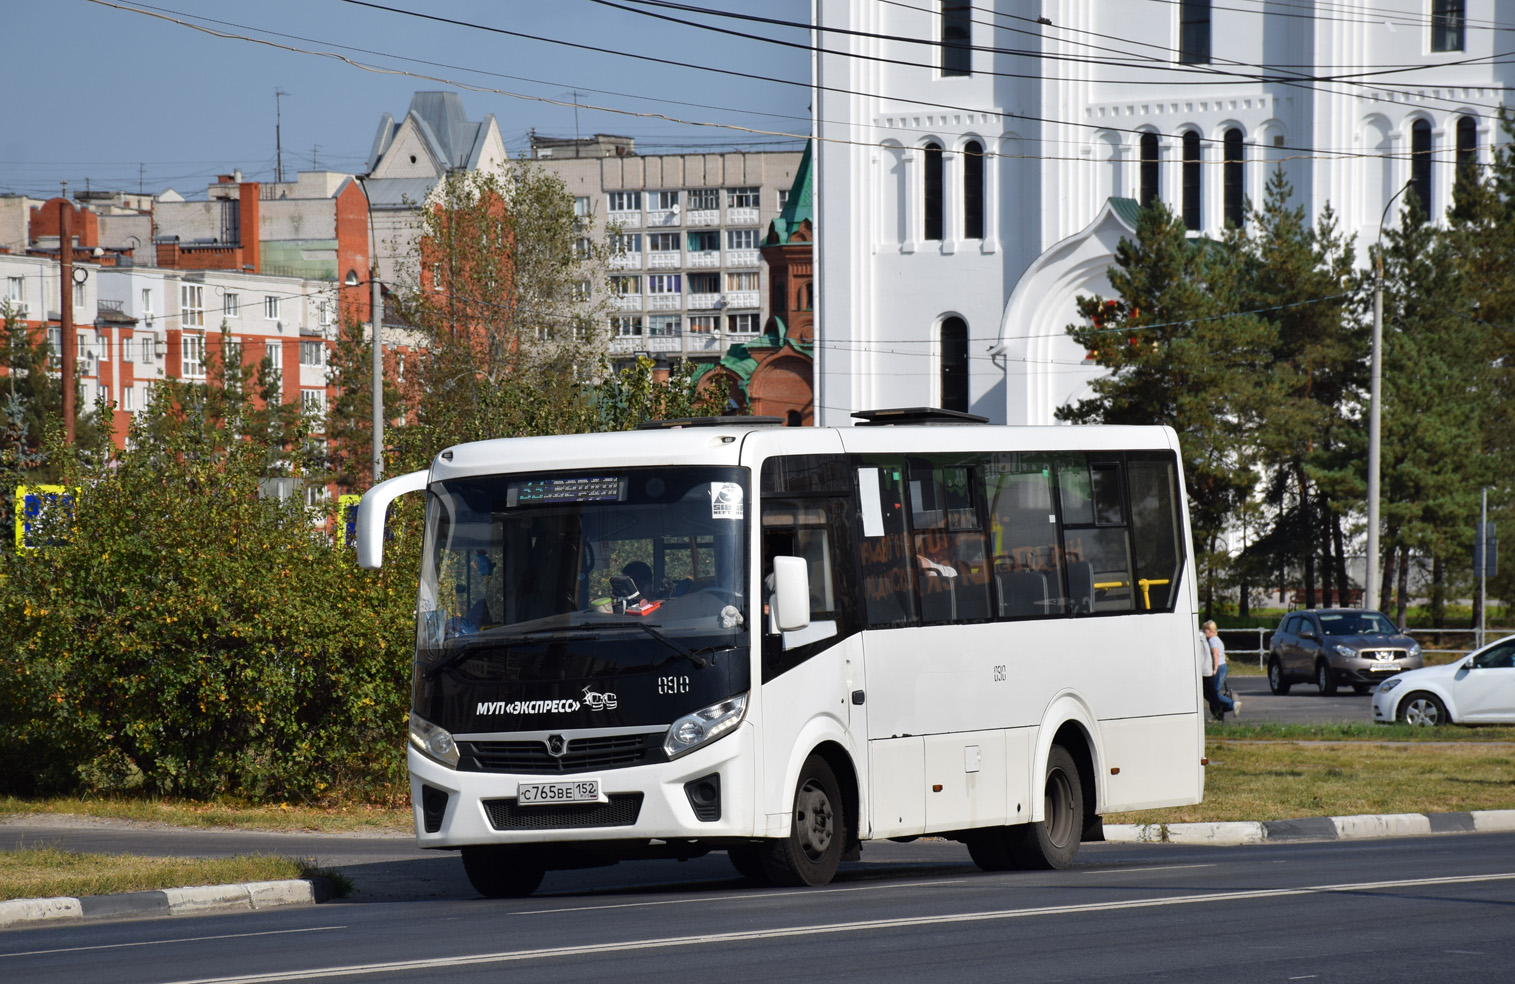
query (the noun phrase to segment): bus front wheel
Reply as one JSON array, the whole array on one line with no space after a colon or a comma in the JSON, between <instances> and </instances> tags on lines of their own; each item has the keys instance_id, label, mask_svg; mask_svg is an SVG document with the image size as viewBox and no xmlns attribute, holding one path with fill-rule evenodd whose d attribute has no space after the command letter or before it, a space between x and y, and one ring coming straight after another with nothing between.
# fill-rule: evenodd
<instances>
[{"instance_id":1,"label":"bus front wheel","mask_svg":"<svg viewBox=\"0 0 1515 984\"><path fill-rule=\"evenodd\" d=\"M797 782L789 836L772 841L765 846L765 867L770 881L776 885L793 886L818 886L828 884L836 874L847 833L840 788L833 771L824 759L812 755L804 763Z\"/></svg>"},{"instance_id":2,"label":"bus front wheel","mask_svg":"<svg viewBox=\"0 0 1515 984\"><path fill-rule=\"evenodd\" d=\"M533 864L523 851L507 847L485 845L481 846L463 847L461 851L463 865L470 884L481 895L487 898L517 898L531 895L539 886L545 876L545 869L539 864Z\"/></svg>"},{"instance_id":3,"label":"bus front wheel","mask_svg":"<svg viewBox=\"0 0 1515 984\"><path fill-rule=\"evenodd\" d=\"M1083 792L1076 762L1065 748L1054 745L1049 755L1046 772L1043 820L1028 825L1012 847L1011 856L1018 867L1040 869L1060 869L1070 867L1078 849L1084 822Z\"/></svg>"}]
</instances>

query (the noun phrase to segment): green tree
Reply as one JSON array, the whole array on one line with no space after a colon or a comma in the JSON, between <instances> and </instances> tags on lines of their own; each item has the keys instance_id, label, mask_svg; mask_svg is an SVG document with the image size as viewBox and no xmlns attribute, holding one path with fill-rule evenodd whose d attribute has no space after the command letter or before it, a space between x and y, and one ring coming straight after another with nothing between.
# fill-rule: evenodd
<instances>
[{"instance_id":1,"label":"green tree","mask_svg":"<svg viewBox=\"0 0 1515 984\"><path fill-rule=\"evenodd\" d=\"M340 326L335 348L328 353L328 379L336 388L336 395L328 409L325 434L328 442L328 464L330 476L341 492L359 492L372 485L372 396L373 392L372 343L365 328L359 323L351 322ZM384 421L391 421L401 414L400 391L387 371L381 383Z\"/></svg>"},{"instance_id":2,"label":"green tree","mask_svg":"<svg viewBox=\"0 0 1515 984\"><path fill-rule=\"evenodd\" d=\"M1255 485L1253 437L1268 401L1264 368L1275 340L1268 322L1238 313L1238 280L1243 270L1238 250L1208 241L1187 239L1183 221L1160 202L1140 214L1135 240L1122 240L1108 276L1117 298L1079 297L1077 306L1085 321L1069 325L1066 331L1109 373L1093 383L1094 396L1058 411L1059 419L1075 423L1166 424L1178 431L1198 551L1208 557L1205 608L1212 606L1222 557L1216 550L1230 514Z\"/></svg>"},{"instance_id":3,"label":"green tree","mask_svg":"<svg viewBox=\"0 0 1515 984\"><path fill-rule=\"evenodd\" d=\"M0 432L0 459L16 481L2 490L9 503L11 490L23 475L28 482L54 482L60 474L61 462L50 459L44 450L48 423L61 422L63 395L55 363L57 359L44 333L30 328L16 316L8 301L0 305L0 316L4 319L3 360L8 374L0 383L0 406L4 407L6 424ZM100 409L84 402L81 381L75 375L75 452L97 457L105 451L109 440L100 424Z\"/></svg>"}]
</instances>

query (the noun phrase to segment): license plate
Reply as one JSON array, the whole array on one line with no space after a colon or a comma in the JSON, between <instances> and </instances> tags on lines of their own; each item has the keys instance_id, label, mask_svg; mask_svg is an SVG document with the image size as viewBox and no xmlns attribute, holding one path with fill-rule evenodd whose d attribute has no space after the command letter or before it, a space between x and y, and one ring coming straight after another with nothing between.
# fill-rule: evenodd
<instances>
[{"instance_id":1,"label":"license plate","mask_svg":"<svg viewBox=\"0 0 1515 984\"><path fill-rule=\"evenodd\" d=\"M518 785L518 802L522 805L571 803L592 803L601 802L600 783L597 779L571 781L532 783L523 783Z\"/></svg>"},{"instance_id":2,"label":"license plate","mask_svg":"<svg viewBox=\"0 0 1515 984\"><path fill-rule=\"evenodd\" d=\"M1372 664L1371 669L1376 672L1387 671L1391 672L1399 670L1400 666L1396 662L1390 661L1382 661Z\"/></svg>"}]
</instances>

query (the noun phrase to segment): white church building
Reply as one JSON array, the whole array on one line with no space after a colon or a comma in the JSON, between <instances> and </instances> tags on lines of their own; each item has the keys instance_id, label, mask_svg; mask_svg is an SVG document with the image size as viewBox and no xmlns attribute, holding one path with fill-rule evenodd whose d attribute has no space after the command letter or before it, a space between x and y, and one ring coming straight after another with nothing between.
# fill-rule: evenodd
<instances>
[{"instance_id":1,"label":"white church building","mask_svg":"<svg viewBox=\"0 0 1515 984\"><path fill-rule=\"evenodd\" d=\"M814 119L818 173L816 188L816 421L844 426L855 409L932 405L978 413L998 423L1052 424L1055 408L1086 395L1099 370L1065 334L1079 294L1112 294L1106 275L1119 239L1132 236L1139 206L1158 197L1184 218L1194 236L1220 237L1227 221L1241 221L1244 196L1260 205L1268 174L1281 164L1312 221L1328 202L1362 249L1377 238L1385 205L1409 183L1435 216L1446 211L1458 161L1491 159L1503 89L1515 82L1515 65L1497 58L1515 25L1515 0L1045 0L815 0Z\"/></svg>"}]
</instances>

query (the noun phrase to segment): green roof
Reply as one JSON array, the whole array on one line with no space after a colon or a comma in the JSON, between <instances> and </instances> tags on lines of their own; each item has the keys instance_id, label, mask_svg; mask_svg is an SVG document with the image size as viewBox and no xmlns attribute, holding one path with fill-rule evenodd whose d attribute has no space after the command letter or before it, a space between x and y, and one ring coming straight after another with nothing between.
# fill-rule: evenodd
<instances>
[{"instance_id":1,"label":"green roof","mask_svg":"<svg viewBox=\"0 0 1515 984\"><path fill-rule=\"evenodd\" d=\"M1113 211L1131 227L1136 228L1141 208L1140 203L1135 199L1124 197L1110 197L1108 201Z\"/></svg>"},{"instance_id":2,"label":"green roof","mask_svg":"<svg viewBox=\"0 0 1515 984\"><path fill-rule=\"evenodd\" d=\"M770 229L764 245L782 244L789 241L794 231L804 222L813 220L812 142L807 140L785 207L779 216L770 223Z\"/></svg>"}]
</instances>

